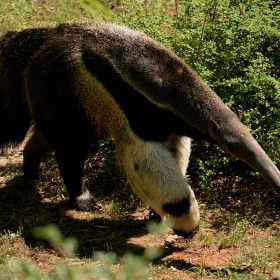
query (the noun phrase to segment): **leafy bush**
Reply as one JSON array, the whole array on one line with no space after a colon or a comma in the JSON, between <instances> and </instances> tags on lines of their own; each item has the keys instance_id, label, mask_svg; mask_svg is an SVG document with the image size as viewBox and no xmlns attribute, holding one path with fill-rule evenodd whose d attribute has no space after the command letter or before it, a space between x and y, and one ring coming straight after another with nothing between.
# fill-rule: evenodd
<instances>
[{"instance_id":1,"label":"leafy bush","mask_svg":"<svg viewBox=\"0 0 280 280\"><path fill-rule=\"evenodd\" d=\"M238 110L241 114L242 120L276 163L280 163L278 152L280 147L279 130L280 125L279 118L280 101L279 64L280 33L279 24L280 6L273 6L271 1L207 1L199 1L206 4L198 9L194 5L198 1L185 1L181 7L185 10L174 23L175 30L180 30L172 48L190 64L233 110Z\"/></svg>"}]
</instances>

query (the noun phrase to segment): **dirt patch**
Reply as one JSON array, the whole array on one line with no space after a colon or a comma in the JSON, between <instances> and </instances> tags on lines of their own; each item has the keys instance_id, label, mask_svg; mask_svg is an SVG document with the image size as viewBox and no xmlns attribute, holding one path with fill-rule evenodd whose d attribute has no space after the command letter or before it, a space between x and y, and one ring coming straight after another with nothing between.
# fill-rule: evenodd
<instances>
[{"instance_id":1,"label":"dirt patch","mask_svg":"<svg viewBox=\"0 0 280 280\"><path fill-rule=\"evenodd\" d=\"M3 155L0 154L0 188L1 188L5 187L6 181L8 181L10 179L5 176L7 168L9 168L9 164L11 163L13 165L21 165L22 163L22 158L23 150L27 141L28 141L28 138L26 138L22 144L17 147L7 149Z\"/></svg>"},{"instance_id":2,"label":"dirt patch","mask_svg":"<svg viewBox=\"0 0 280 280\"><path fill-rule=\"evenodd\" d=\"M83 212L69 209L68 198L65 188L58 171L56 162L51 155L43 164L43 177L35 183L26 183L22 176L22 157L24 143L20 147L8 151L0 157L0 232L16 232L19 228L23 229L21 235L12 242L12 246L17 250L21 251L21 255L34 261L43 271L48 272L54 267L56 261L61 258L60 252L52 248L45 242L34 237L32 231L36 227L52 223L57 225L65 236L75 236L79 243L78 255L82 263L93 256L96 251L108 252L112 251L121 256L128 251L141 255L147 247L159 247L163 249L163 253L161 257L152 262L152 267L157 279L212 279L213 275L219 279L226 278L230 269L231 273L254 275L264 275L268 278L275 273L275 268L280 261L280 255L274 254L269 251L280 245L279 235L280 231L279 210L279 198L273 195L265 182L261 181L252 183L249 179L233 173L223 177L217 178L211 182L211 192L201 188L193 181L194 190L200 203L202 225L198 232L188 237L177 236L171 229L162 235L149 233L146 226L151 214L147 206L143 205L131 191L122 174L114 169L110 171L106 166L106 162L112 163L111 149L106 150L90 157L85 165L88 185L92 193L101 201L103 208L102 212ZM267 258L257 258L261 254ZM196 174L190 174L194 179Z\"/></svg>"}]
</instances>

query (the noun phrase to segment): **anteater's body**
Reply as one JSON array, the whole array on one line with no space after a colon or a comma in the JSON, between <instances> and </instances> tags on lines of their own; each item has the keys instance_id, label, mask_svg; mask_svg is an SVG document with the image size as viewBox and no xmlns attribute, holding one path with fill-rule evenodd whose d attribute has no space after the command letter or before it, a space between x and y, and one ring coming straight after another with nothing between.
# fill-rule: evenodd
<instances>
[{"instance_id":1,"label":"anteater's body","mask_svg":"<svg viewBox=\"0 0 280 280\"><path fill-rule=\"evenodd\" d=\"M245 161L257 170L279 191L280 185L280 173L235 115L205 83L180 59L173 53L141 32L110 24L94 23L92 24L66 24L53 28L29 29L19 32L11 32L4 36L0 42L0 147L22 141L32 122L34 123L34 133L24 149L24 171L27 176L36 178L42 156L48 148L54 149L61 173L66 185L71 201L76 208L87 210L96 209L100 206L89 193L83 181L83 166L89 146L95 145L102 136L110 136L114 138L116 154L126 173L128 180L136 194L164 218L168 216L175 229L187 232L194 230L198 223L199 217L198 206L193 193L184 176L187 167L190 150L190 138L203 139L217 143L221 148Z\"/></svg>"}]
</instances>

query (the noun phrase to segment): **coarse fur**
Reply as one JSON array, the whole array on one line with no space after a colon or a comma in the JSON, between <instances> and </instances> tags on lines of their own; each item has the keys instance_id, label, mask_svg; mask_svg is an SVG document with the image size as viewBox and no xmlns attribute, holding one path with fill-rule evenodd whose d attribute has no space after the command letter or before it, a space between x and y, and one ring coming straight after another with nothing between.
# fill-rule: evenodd
<instances>
[{"instance_id":1,"label":"coarse fur","mask_svg":"<svg viewBox=\"0 0 280 280\"><path fill-rule=\"evenodd\" d=\"M0 42L0 128L2 132L0 139L0 147L22 141L33 119L34 133L24 149L24 174L31 178L37 178L42 157L47 149L53 149L72 204L76 208L84 210L100 209L100 205L89 193L84 183L83 174L83 166L89 146L97 147L98 140L104 136L111 136L114 140L117 160L124 168L128 180L134 192L163 218L169 220L175 230L186 232L191 232L197 227L199 219L198 204L185 176L190 154L190 138L202 139L216 143L224 150L246 162L258 171L279 193L280 185L280 174L278 170L236 116L202 80L197 74L172 52L143 33L113 24L95 23L88 24L71 23L52 28L27 29L21 32L10 32L3 37Z\"/></svg>"}]
</instances>

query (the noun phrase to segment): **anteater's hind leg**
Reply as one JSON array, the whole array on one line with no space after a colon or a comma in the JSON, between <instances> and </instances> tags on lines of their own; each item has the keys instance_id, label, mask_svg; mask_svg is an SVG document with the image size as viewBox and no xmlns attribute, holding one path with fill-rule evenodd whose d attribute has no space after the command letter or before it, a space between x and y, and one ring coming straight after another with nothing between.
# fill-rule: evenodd
<instances>
[{"instance_id":1,"label":"anteater's hind leg","mask_svg":"<svg viewBox=\"0 0 280 280\"><path fill-rule=\"evenodd\" d=\"M78 150L73 147L67 146L65 147L60 147L56 152L56 158L59 166L60 172L64 180L70 199L71 206L79 210L87 211L98 210L102 208L99 202L95 200L88 190L85 184L84 179L84 164L86 159L87 153L86 147L82 148L80 146Z\"/></svg>"},{"instance_id":2,"label":"anteater's hind leg","mask_svg":"<svg viewBox=\"0 0 280 280\"><path fill-rule=\"evenodd\" d=\"M39 131L35 130L35 131L31 137L28 141L24 149L23 154L24 161L23 164L23 168L25 177L30 180L35 180L39 178L41 173L40 165L42 160L42 159L50 148L49 149L49 144L48 142Z\"/></svg>"}]
</instances>

